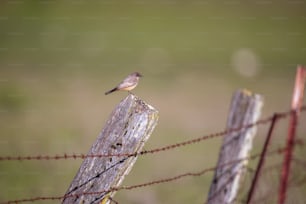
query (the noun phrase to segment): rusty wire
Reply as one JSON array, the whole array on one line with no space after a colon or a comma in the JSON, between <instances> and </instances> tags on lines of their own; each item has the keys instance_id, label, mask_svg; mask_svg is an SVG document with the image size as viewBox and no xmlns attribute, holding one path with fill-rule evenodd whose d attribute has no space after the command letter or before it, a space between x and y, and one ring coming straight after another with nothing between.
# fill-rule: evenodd
<instances>
[{"instance_id":1,"label":"rusty wire","mask_svg":"<svg viewBox=\"0 0 306 204\"><path fill-rule=\"evenodd\" d=\"M156 153L166 151L185 146L201 142L205 140L214 138L226 135L230 133L241 131L243 129L247 129L251 128L255 126L266 124L273 120L273 115L266 118L257 121L253 123L241 126L242 127L228 129L218 132L206 135L193 139L177 143L154 149L131 153L108 154L72 154L54 155L52 156L48 155L26 156L0 156L0 161L13 161L36 160L51 160L72 159L77 159L94 158L117 157L124 157L137 156ZM279 113L277 113L277 119L284 118L290 115L294 111L290 110L290 111ZM306 106L302 106L301 111L306 111Z\"/></svg>"},{"instance_id":2,"label":"rusty wire","mask_svg":"<svg viewBox=\"0 0 306 204\"><path fill-rule=\"evenodd\" d=\"M238 128L228 129L220 132L207 135L197 138L179 143L177 143L159 148L157 148L150 150L133 153L116 154L102 155L96 155L74 154L68 155L68 154L52 156L27 156L9 157L11 156L4 157L0 157L0 161L9 160L7 161L17 160L21 161L26 160L48 160L71 159L97 157L110 157L114 156L123 157L135 156L155 153L165 151L184 146L200 142L204 140L217 137L226 135L226 134L246 129L263 124L265 124L271 121L273 117L271 116L264 119L259 120L254 123L245 125ZM111 188L107 190L96 192L85 192L78 194L70 194L62 196L58 196L42 197L43 196L36 197L17 200L12 200L4 202L1 202L1 204L6 204L27 202L31 202L47 200L59 200L70 197L75 197L83 195L89 195L105 193L123 190L130 190L149 186L164 183L171 182L186 177L190 177L201 176L208 172L214 171L217 167L216 166L210 168L204 169L198 172L189 172L172 177L152 181L140 184L128 186L123 186L116 188ZM226 163L220 166L230 165L248 159L252 160L260 156L260 154L256 154L248 157ZM267 155L271 155L276 153L280 154L287 150L285 148L278 148L277 150L269 151ZM291 110L286 112L276 114L278 118L285 118L293 112ZM303 146L303 141L299 140L295 142ZM301 111L306 111L306 106L301 107ZM304 183L304 179L303 181L300 183Z\"/></svg>"},{"instance_id":3,"label":"rusty wire","mask_svg":"<svg viewBox=\"0 0 306 204\"><path fill-rule=\"evenodd\" d=\"M63 196L38 197L28 198L16 200L13 200L2 202L0 204L11 204L15 203L32 202L47 200L61 200L65 198L74 197L78 197L86 195L95 195L99 194L112 192L124 190L133 190L133 189L146 187L163 183L166 183L174 181L181 179L185 177L194 177L201 176L209 172L212 172L218 167L216 166L204 169L197 172L189 172L178 175L175 176L157 180L155 180L144 183L128 186L123 186L115 188L115 187L101 191L95 192L84 192L76 194L67 194ZM253 160L257 158L262 154L260 153L252 155L251 155L247 157L231 161L218 166L219 167L223 167L229 165L230 165L241 162L245 160ZM286 148L278 148L268 152L267 155L282 154L285 150L286 152ZM297 144L302 144L298 142Z\"/></svg>"}]
</instances>

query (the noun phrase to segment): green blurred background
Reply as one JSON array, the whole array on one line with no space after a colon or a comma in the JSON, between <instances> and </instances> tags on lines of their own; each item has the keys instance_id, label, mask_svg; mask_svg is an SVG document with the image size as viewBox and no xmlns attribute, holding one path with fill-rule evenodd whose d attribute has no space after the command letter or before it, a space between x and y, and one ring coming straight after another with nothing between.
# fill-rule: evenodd
<instances>
[{"instance_id":1,"label":"green blurred background","mask_svg":"<svg viewBox=\"0 0 306 204\"><path fill-rule=\"evenodd\" d=\"M145 148L149 149L197 137L224 129L232 93L239 88L247 88L264 96L265 101L263 117L278 111L285 111L289 109L297 64L306 64L306 1L163 1L60 1L50 0L42 1L2 0L0 7L0 156L50 155L68 153L86 153L99 133L112 110L127 94L120 92L104 97L104 92L111 88L131 72L138 71L144 75L134 93L160 111L159 123ZM40 196L51 196L64 195L82 160L0 162L0 201ZM171 151L139 158L133 170L123 183L126 185L137 184L190 171L196 171L216 165L221 140L219 138ZM204 203L213 173L197 178L188 178L171 183L129 191L118 192L115 198L119 203ZM283 120L273 139L273 146L283 146L288 122ZM254 152L260 151L267 127L260 127ZM305 201L304 189L299 188L292 193L292 197L302 203ZM299 134L305 138L305 114L301 114Z\"/></svg>"}]
</instances>

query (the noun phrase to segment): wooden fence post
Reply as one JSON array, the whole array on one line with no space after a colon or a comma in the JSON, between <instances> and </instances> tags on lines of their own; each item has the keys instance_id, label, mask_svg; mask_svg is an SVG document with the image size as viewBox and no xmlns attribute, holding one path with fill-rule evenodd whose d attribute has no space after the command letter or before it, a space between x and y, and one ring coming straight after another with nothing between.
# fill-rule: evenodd
<instances>
[{"instance_id":1,"label":"wooden fence post","mask_svg":"<svg viewBox=\"0 0 306 204\"><path fill-rule=\"evenodd\" d=\"M246 160L228 165L224 166L223 163L230 163L247 157L252 147L252 142L257 130L256 126L249 128L244 128L239 131L231 132L224 136L223 143L220 152L217 166L213 180L210 187L207 202L209 204L218 204L222 203L227 204L234 203L237 195L242 176L248 161ZM232 100L227 123L227 129L235 129L255 122L258 120L261 113L261 109L263 104L263 100L261 96L257 94L253 94L246 90L239 90L234 93Z\"/></svg>"},{"instance_id":2,"label":"wooden fence post","mask_svg":"<svg viewBox=\"0 0 306 204\"><path fill-rule=\"evenodd\" d=\"M140 152L144 145L150 136L157 123L158 117L158 111L134 95L129 94L115 109L110 116L104 128L93 144L87 155L97 155L122 154ZM120 186L124 178L129 172L136 161L138 155L121 157L116 156L110 157L87 157L82 163L78 172L69 187L62 202L64 204L82 204L106 203L110 202L108 198L112 198L116 191L103 192ZM98 194L90 192L102 192Z\"/></svg>"}]
</instances>

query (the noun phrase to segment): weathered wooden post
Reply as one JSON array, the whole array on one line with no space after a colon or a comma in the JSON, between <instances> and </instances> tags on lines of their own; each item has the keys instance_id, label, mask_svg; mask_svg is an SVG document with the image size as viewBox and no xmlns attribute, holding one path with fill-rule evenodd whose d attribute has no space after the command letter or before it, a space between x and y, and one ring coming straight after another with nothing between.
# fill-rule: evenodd
<instances>
[{"instance_id":1,"label":"weathered wooden post","mask_svg":"<svg viewBox=\"0 0 306 204\"><path fill-rule=\"evenodd\" d=\"M237 195L242 176L245 169L244 168L248 161L244 160L240 162L235 162L247 157L252 147L252 143L256 132L256 126L249 128L244 128L239 131L233 131L224 136L223 143L219 155L218 163L208 196L207 203L210 204L233 204ZM260 116L263 100L261 96L257 94L252 94L251 92L244 90L239 90L234 93L232 100L227 123L227 129L234 129L256 122ZM230 165L223 165L225 164L232 164Z\"/></svg>"},{"instance_id":2,"label":"weathered wooden post","mask_svg":"<svg viewBox=\"0 0 306 204\"><path fill-rule=\"evenodd\" d=\"M92 146L88 154L89 155L113 155L140 152L144 145L150 136L157 123L158 117L158 111L134 95L130 94L114 109L104 128ZM87 157L83 162L78 172L69 187L62 202L64 204L82 203L87 204L102 203L109 203L109 197L114 197L115 191L106 192L113 188L119 187L125 177L129 172L136 161L137 155L134 156L126 156L120 157L116 156L110 157ZM98 194L91 192L103 192Z\"/></svg>"}]
</instances>

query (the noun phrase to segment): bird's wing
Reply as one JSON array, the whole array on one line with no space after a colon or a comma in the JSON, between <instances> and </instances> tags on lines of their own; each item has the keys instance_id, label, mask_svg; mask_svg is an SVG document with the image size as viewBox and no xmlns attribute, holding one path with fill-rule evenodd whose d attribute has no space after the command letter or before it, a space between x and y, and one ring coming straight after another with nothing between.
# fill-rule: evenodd
<instances>
[{"instance_id":1,"label":"bird's wing","mask_svg":"<svg viewBox=\"0 0 306 204\"><path fill-rule=\"evenodd\" d=\"M137 83L137 79L135 78L128 78L124 79L117 87L120 89L121 88L125 88L133 86Z\"/></svg>"}]
</instances>

